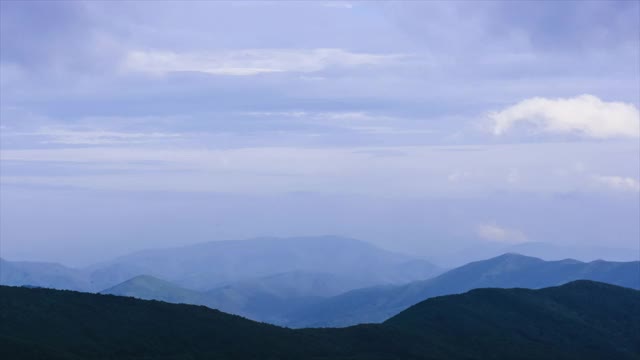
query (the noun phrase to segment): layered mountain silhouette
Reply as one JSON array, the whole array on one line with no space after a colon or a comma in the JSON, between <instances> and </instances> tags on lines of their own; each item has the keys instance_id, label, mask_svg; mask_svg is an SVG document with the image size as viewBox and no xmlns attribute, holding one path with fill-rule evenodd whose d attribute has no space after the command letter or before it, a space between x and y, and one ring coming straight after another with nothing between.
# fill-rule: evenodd
<instances>
[{"instance_id":1,"label":"layered mountain silhouette","mask_svg":"<svg viewBox=\"0 0 640 360\"><path fill-rule=\"evenodd\" d=\"M425 260L384 250L359 240L330 236L321 237L267 238L233 241L219 241L175 248L141 251L81 270L66 268L61 265L2 261L0 283L6 285L29 285L53 288L92 291L101 291L141 275L148 275L171 282L178 286L193 290L206 291L232 284L269 281L272 287L284 286L295 281L298 289L307 289L305 296L329 296L352 289L381 284L400 284L430 277L439 272L438 268ZM283 285L275 285L280 279Z\"/></svg>"},{"instance_id":2,"label":"layered mountain silhouette","mask_svg":"<svg viewBox=\"0 0 640 360\"><path fill-rule=\"evenodd\" d=\"M0 357L7 359L143 359L318 359L469 359L473 358L568 359L638 359L640 352L640 291L592 281L577 281L560 286L538 290L520 289L478 289L463 294L432 298L415 305L381 324L362 325L337 329L306 329L294 330L256 322L201 306L172 304L124 297L46 289L0 286Z\"/></svg>"},{"instance_id":3,"label":"layered mountain silhouette","mask_svg":"<svg viewBox=\"0 0 640 360\"><path fill-rule=\"evenodd\" d=\"M236 283L204 292L188 290L167 282L147 276L138 277L106 290L102 293L173 302L204 305L227 312L244 316L255 320L293 327L347 326L362 323L381 322L414 304L431 297L464 292L475 288L490 287L507 288L512 287L538 288L559 285L578 279L595 280L632 288L640 289L640 262L623 263L600 261L585 263L576 260L546 261L516 254L506 254L488 260L476 262L449 271L435 278L399 286L377 286L350 291L333 297L324 296L328 291L312 291L327 286L307 286L315 281L325 285L340 280L335 278L302 273L287 273L261 279Z\"/></svg>"},{"instance_id":4,"label":"layered mountain silhouette","mask_svg":"<svg viewBox=\"0 0 640 360\"><path fill-rule=\"evenodd\" d=\"M506 254L487 260L474 262L446 272L434 278L439 270L424 260L383 250L358 240L329 236L284 239L264 238L250 240L213 242L178 248L143 251L80 270L49 263L0 261L0 284L23 285L104 293L170 302L201 305L264 322L291 327L341 327L364 323L379 323L429 297L460 293L476 288L489 287L514 287L539 288L558 285L581 279L599 281L632 288L640 288L640 262L611 262L599 260L587 263L573 260L548 261L516 254Z\"/></svg>"},{"instance_id":5,"label":"layered mountain silhouette","mask_svg":"<svg viewBox=\"0 0 640 360\"><path fill-rule=\"evenodd\" d=\"M498 242L485 242L485 243L452 253L446 254L439 254L437 257L437 263L447 267L457 267L468 263L498 256L505 253L516 253L528 256L535 257L550 261L555 260L561 260L569 258L587 262L601 259L605 259L609 261L620 261L624 262L640 260L640 254L637 249L626 248L615 248L600 246L594 246L582 244L578 245L561 245L542 242L527 242L516 244L506 244Z\"/></svg>"},{"instance_id":6,"label":"layered mountain silhouette","mask_svg":"<svg viewBox=\"0 0 640 360\"><path fill-rule=\"evenodd\" d=\"M81 271L63 266L55 263L18 261L8 261L0 258L0 284L5 285L19 286L26 285L45 287L59 289L64 289L86 291L90 291L91 289L87 276Z\"/></svg>"},{"instance_id":7,"label":"layered mountain silhouette","mask_svg":"<svg viewBox=\"0 0 640 360\"><path fill-rule=\"evenodd\" d=\"M314 273L331 274L351 279L356 287L366 286L383 283L397 283L408 282L429 277L438 270L435 266L426 261L380 249L367 243L353 239L329 236L319 237L279 238L262 238L238 241L218 241L177 248L142 251L115 260L100 266L91 273L92 282L97 284L114 285L137 275L150 275L167 280L184 287L199 290L207 290L232 283L295 271Z\"/></svg>"},{"instance_id":8,"label":"layered mountain silhouette","mask_svg":"<svg viewBox=\"0 0 640 360\"><path fill-rule=\"evenodd\" d=\"M516 254L505 254L491 259L468 264L444 273L432 279L396 286L381 286L354 290L328 299L288 315L290 321L285 324L292 327L325 326L347 326L360 323L381 322L396 314L412 305L431 297L460 293L476 288L491 287L507 288L511 287L538 288L559 285L575 280L594 280L636 289L640 289L640 262L610 262L600 260L586 263L575 260L548 261Z\"/></svg>"},{"instance_id":9,"label":"layered mountain silhouette","mask_svg":"<svg viewBox=\"0 0 640 360\"><path fill-rule=\"evenodd\" d=\"M324 299L320 294L333 293L337 292L333 281L339 283L341 278L328 275L299 273L295 272L276 275L250 281L245 281L203 292L183 288L169 282L147 275L141 275L101 292L107 294L135 297L140 299L157 300L173 303L203 305L226 312L246 317L254 320L278 324L288 322L287 314L315 304Z\"/></svg>"}]
</instances>

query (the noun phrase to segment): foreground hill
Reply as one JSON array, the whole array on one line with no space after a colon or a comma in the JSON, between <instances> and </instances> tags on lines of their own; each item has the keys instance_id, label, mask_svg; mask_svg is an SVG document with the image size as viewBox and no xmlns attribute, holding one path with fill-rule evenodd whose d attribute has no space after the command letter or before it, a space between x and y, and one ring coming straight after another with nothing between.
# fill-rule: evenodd
<instances>
[{"instance_id":1,"label":"foreground hill","mask_svg":"<svg viewBox=\"0 0 640 360\"><path fill-rule=\"evenodd\" d=\"M410 308L382 324L363 325L338 329L309 329L293 330L255 322L200 306L180 305L122 297L45 289L0 287L0 357L8 359L111 359L390 359L450 359L479 358L632 359L640 357L640 291L589 281L578 281L558 287L539 290L513 289L481 289L462 294L430 299Z\"/></svg>"},{"instance_id":2,"label":"foreground hill","mask_svg":"<svg viewBox=\"0 0 640 360\"><path fill-rule=\"evenodd\" d=\"M431 297L465 292L475 288L493 287L506 288L512 287L537 288L559 285L575 280L594 280L636 289L640 289L640 262L619 262L595 261L586 263L575 260L548 261L516 254L506 254L490 259L471 263L444 273L430 280L420 281L400 286L383 286L354 290L309 306L289 315L290 321L286 324L293 327L346 326L362 323L381 322L414 304Z\"/></svg>"}]
</instances>

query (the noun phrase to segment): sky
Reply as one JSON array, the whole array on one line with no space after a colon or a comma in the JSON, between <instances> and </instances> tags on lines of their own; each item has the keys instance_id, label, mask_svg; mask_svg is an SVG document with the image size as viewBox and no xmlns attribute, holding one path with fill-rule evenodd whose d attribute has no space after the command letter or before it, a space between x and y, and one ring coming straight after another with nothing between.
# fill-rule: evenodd
<instances>
[{"instance_id":1,"label":"sky","mask_svg":"<svg viewBox=\"0 0 640 360\"><path fill-rule=\"evenodd\" d=\"M45 260L80 266L141 249L261 236L338 235L360 238L387 249L431 258L475 247L541 242L559 245L624 248L640 252L640 3L636 1L600 1L294 2L161 2L1 1L0 12L0 256L13 260Z\"/></svg>"}]
</instances>

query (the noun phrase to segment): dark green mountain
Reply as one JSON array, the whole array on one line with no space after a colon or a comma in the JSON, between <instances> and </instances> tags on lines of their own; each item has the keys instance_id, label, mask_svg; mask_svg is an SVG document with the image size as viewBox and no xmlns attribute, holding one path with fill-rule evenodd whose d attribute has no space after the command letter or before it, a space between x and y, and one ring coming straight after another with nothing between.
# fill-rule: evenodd
<instances>
[{"instance_id":1,"label":"dark green mountain","mask_svg":"<svg viewBox=\"0 0 640 360\"><path fill-rule=\"evenodd\" d=\"M4 359L274 359L427 359L639 359L640 352L640 291L589 281L577 281L558 287L539 290L515 289L478 289L465 294L433 298L416 305L383 323L336 329L309 329L293 330L255 322L200 306L180 305L122 297L55 290L0 286L0 356Z\"/></svg>"},{"instance_id":2,"label":"dark green mountain","mask_svg":"<svg viewBox=\"0 0 640 360\"><path fill-rule=\"evenodd\" d=\"M429 280L413 282L402 286L385 286L360 289L348 292L302 309L288 315L289 321L286 325L293 327L303 327L346 326L362 323L381 322L409 307L423 300L436 296L461 293L477 288L491 287L506 288L512 287L537 288L560 285L575 280L594 280L632 288L640 289L640 262L609 262L600 260L586 263L575 260L548 261L516 254L506 254L490 259L471 263L452 270Z\"/></svg>"}]
</instances>

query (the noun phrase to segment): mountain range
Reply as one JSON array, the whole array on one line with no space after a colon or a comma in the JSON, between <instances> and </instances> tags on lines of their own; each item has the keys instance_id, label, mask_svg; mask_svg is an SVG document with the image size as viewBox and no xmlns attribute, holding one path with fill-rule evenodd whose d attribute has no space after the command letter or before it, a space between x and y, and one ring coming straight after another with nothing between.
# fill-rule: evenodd
<instances>
[{"instance_id":1,"label":"mountain range","mask_svg":"<svg viewBox=\"0 0 640 360\"><path fill-rule=\"evenodd\" d=\"M202 305L265 322L299 328L307 327L347 326L362 323L381 322L414 304L431 297L464 292L475 288L492 287L508 288L514 287L538 288L559 285L578 279L595 280L632 288L640 289L640 262L615 262L597 261L586 263L574 260L548 261L516 254L506 254L487 260L471 263L444 273L432 279L417 281L402 285L389 285L364 288L325 298L319 294L309 296L310 291L299 291L299 283L293 282L290 288L283 288L281 279L270 284L269 278L261 282L249 282L226 286L205 292L189 290L159 279L147 276L137 277L102 292L102 293L179 303L186 303ZM290 278L291 274L276 276ZM296 276L309 277L307 273ZM331 282L331 278L321 280Z\"/></svg>"},{"instance_id":2,"label":"mountain range","mask_svg":"<svg viewBox=\"0 0 640 360\"><path fill-rule=\"evenodd\" d=\"M227 359L313 359L317 360L360 359L514 359L638 359L640 352L640 291L592 281L576 281L560 286L537 290L523 289L477 289L463 294L437 297L421 302L380 324L359 325L345 328L304 329L294 330L256 322L201 306L173 304L116 296L47 289L0 286L0 357L7 359Z\"/></svg>"},{"instance_id":3,"label":"mountain range","mask_svg":"<svg viewBox=\"0 0 640 360\"><path fill-rule=\"evenodd\" d=\"M321 237L263 238L235 241L217 241L175 248L147 250L134 253L83 269L72 269L56 264L1 261L0 284L9 285L32 285L52 288L91 291L100 291L141 275L148 275L169 281L181 287L194 290L205 291L236 283L258 282L262 283L269 282L275 287L274 281L280 279L285 282L296 281L299 289L308 289L308 296L329 296L352 289L381 284L394 284L405 283L433 276L442 270L425 260L384 250L359 240L330 236Z\"/></svg>"},{"instance_id":4,"label":"mountain range","mask_svg":"<svg viewBox=\"0 0 640 360\"><path fill-rule=\"evenodd\" d=\"M638 248L633 249L629 248L617 248L587 245L582 244L578 245L562 245L540 242L530 241L516 244L507 244L499 242L487 242L451 253L445 253L439 254L431 259L437 264L448 268L457 267L468 263L498 256L507 253L516 253L539 258L550 261L557 260L561 260L569 258L587 262L603 259L624 262L640 260L640 252Z\"/></svg>"},{"instance_id":5,"label":"mountain range","mask_svg":"<svg viewBox=\"0 0 640 360\"><path fill-rule=\"evenodd\" d=\"M59 289L64 289L84 291L90 291L91 289L87 280L86 274L79 270L66 267L62 265L54 263L19 261L10 261L0 258L0 284L5 285L15 285L19 286L24 285L38 286Z\"/></svg>"},{"instance_id":6,"label":"mountain range","mask_svg":"<svg viewBox=\"0 0 640 360\"><path fill-rule=\"evenodd\" d=\"M202 305L255 320L290 327L340 327L364 323L378 323L421 301L434 296L461 293L475 288L490 287L510 287L543 288L581 279L598 281L640 289L640 262L611 262L599 260L586 263L571 259L548 261L516 254L506 254L490 259L470 263L437 275L440 270L424 260L383 250L358 240L336 237L281 238L266 238L238 241L213 242L177 248L142 251L84 269L73 269L50 263L0 261L0 284L33 286L95 292L177 303Z\"/></svg>"},{"instance_id":7,"label":"mountain range","mask_svg":"<svg viewBox=\"0 0 640 360\"><path fill-rule=\"evenodd\" d=\"M501 288L520 287L532 289L559 285L576 280L594 280L636 289L640 289L640 262L611 262L599 260L586 263L570 259L555 261L547 261L517 254L505 254L488 260L473 262L446 272L431 279L395 286L379 286L354 290L319 302L289 315L290 321L285 324L292 327L347 326L360 323L381 322L414 304L432 297L465 292L475 288L496 287Z\"/></svg>"}]
</instances>

